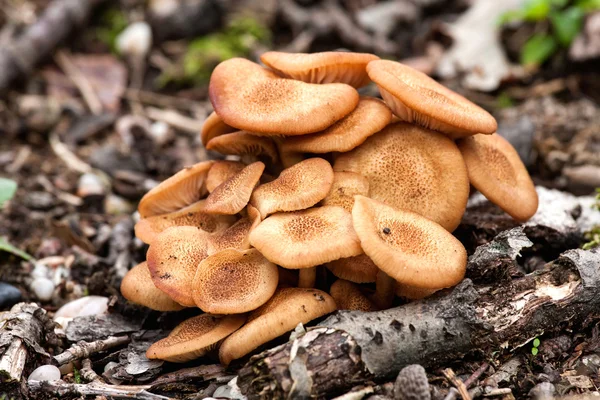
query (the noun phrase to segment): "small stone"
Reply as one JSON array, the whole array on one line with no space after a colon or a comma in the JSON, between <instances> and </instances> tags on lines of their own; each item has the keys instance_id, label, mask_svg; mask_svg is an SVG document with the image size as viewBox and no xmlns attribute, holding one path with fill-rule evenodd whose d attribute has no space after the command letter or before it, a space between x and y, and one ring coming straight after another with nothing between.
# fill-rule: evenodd
<instances>
[{"instance_id":1,"label":"small stone","mask_svg":"<svg viewBox=\"0 0 600 400\"><path fill-rule=\"evenodd\" d=\"M108 298L101 296L86 296L67 303L58 309L55 314L54 319L61 318L72 318L91 315L98 315L106 313L108 309Z\"/></svg>"},{"instance_id":2,"label":"small stone","mask_svg":"<svg viewBox=\"0 0 600 400\"><path fill-rule=\"evenodd\" d=\"M29 376L28 381L55 381L60 380L61 376L61 372L56 366L50 365L43 365L34 370Z\"/></svg>"},{"instance_id":3,"label":"small stone","mask_svg":"<svg viewBox=\"0 0 600 400\"><path fill-rule=\"evenodd\" d=\"M73 362L70 362L66 364L60 366L59 369L62 375L65 375L70 373L74 371L74 367L75 367Z\"/></svg>"},{"instance_id":4,"label":"small stone","mask_svg":"<svg viewBox=\"0 0 600 400\"><path fill-rule=\"evenodd\" d=\"M530 391L529 394L530 397L535 400L550 400L554 399L554 394L556 391L556 389L552 383L548 382L542 382L533 387Z\"/></svg>"},{"instance_id":5,"label":"small stone","mask_svg":"<svg viewBox=\"0 0 600 400\"><path fill-rule=\"evenodd\" d=\"M145 22L136 22L131 24L119 34L116 40L116 47L120 54L138 58L145 58L149 51L152 45L152 32L150 26Z\"/></svg>"},{"instance_id":6,"label":"small stone","mask_svg":"<svg viewBox=\"0 0 600 400\"><path fill-rule=\"evenodd\" d=\"M54 283L50 279L43 277L35 278L31 284L31 289L34 293L37 298L41 301L47 301L51 300L55 287Z\"/></svg>"},{"instance_id":7,"label":"small stone","mask_svg":"<svg viewBox=\"0 0 600 400\"><path fill-rule=\"evenodd\" d=\"M92 173L85 173L80 176L78 183L77 194L80 197L87 197L92 195L103 196L106 192L105 186L100 178L96 175Z\"/></svg>"},{"instance_id":8,"label":"small stone","mask_svg":"<svg viewBox=\"0 0 600 400\"><path fill-rule=\"evenodd\" d=\"M151 138L158 146L162 146L174 138L174 130L166 123L161 121L158 121L153 123L147 133L148 133Z\"/></svg>"},{"instance_id":9,"label":"small stone","mask_svg":"<svg viewBox=\"0 0 600 400\"><path fill-rule=\"evenodd\" d=\"M106 214L113 215L117 215L128 214L132 213L135 209L132 203L120 196L112 194L109 194L104 201L104 209Z\"/></svg>"},{"instance_id":10,"label":"small stone","mask_svg":"<svg viewBox=\"0 0 600 400\"><path fill-rule=\"evenodd\" d=\"M425 369L420 365L415 364L404 367L399 373L394 385L395 400L430 400L431 396L427 377Z\"/></svg>"},{"instance_id":11,"label":"small stone","mask_svg":"<svg viewBox=\"0 0 600 400\"><path fill-rule=\"evenodd\" d=\"M45 265L40 263L36 263L31 273L31 277L34 278L45 278L49 277L50 273L50 272L49 268Z\"/></svg>"},{"instance_id":12,"label":"small stone","mask_svg":"<svg viewBox=\"0 0 600 400\"><path fill-rule=\"evenodd\" d=\"M40 191L32 191L27 194L24 199L24 204L29 208L36 210L48 210L56 205L56 201L54 197L51 193Z\"/></svg>"},{"instance_id":13,"label":"small stone","mask_svg":"<svg viewBox=\"0 0 600 400\"><path fill-rule=\"evenodd\" d=\"M17 288L7 283L0 282L0 309L4 309L9 308L20 301L22 296L21 291Z\"/></svg>"}]
</instances>

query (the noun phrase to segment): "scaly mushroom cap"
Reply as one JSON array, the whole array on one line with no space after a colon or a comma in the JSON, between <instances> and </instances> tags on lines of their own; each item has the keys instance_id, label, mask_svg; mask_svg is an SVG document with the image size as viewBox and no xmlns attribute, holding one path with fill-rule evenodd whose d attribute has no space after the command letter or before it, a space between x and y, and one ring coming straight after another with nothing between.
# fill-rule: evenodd
<instances>
[{"instance_id":1,"label":"scaly mushroom cap","mask_svg":"<svg viewBox=\"0 0 600 400\"><path fill-rule=\"evenodd\" d=\"M282 76L310 83L344 83L357 88L367 85L370 81L365 68L369 62L380 58L372 54L347 52L325 52L309 54L303 53L288 53L271 51L262 54L260 58L263 63Z\"/></svg>"},{"instance_id":2,"label":"scaly mushroom cap","mask_svg":"<svg viewBox=\"0 0 600 400\"><path fill-rule=\"evenodd\" d=\"M200 200L206 193L204 187L205 179L208 172L214 161L205 161L183 169L159 184L144 195L139 204L138 210L142 218L146 218L156 215L164 214L179 210Z\"/></svg>"},{"instance_id":3,"label":"scaly mushroom cap","mask_svg":"<svg viewBox=\"0 0 600 400\"><path fill-rule=\"evenodd\" d=\"M426 289L418 288L406 285L399 283L396 284L395 292L396 296L410 300L419 300L430 296L441 289Z\"/></svg>"},{"instance_id":4,"label":"scaly mushroom cap","mask_svg":"<svg viewBox=\"0 0 600 400\"><path fill-rule=\"evenodd\" d=\"M204 208L204 212L215 214L224 214L231 215L236 214L243 210L246 206L254 189L258 183L266 165L261 162L256 162L249 165L213 190L207 198Z\"/></svg>"},{"instance_id":5,"label":"scaly mushroom cap","mask_svg":"<svg viewBox=\"0 0 600 400\"><path fill-rule=\"evenodd\" d=\"M213 139L205 146L207 150L215 151L227 155L237 155L265 156L269 158L272 163L277 162L278 156L277 148L271 138L257 136L244 131L239 131L231 133L224 134Z\"/></svg>"},{"instance_id":6,"label":"scaly mushroom cap","mask_svg":"<svg viewBox=\"0 0 600 400\"><path fill-rule=\"evenodd\" d=\"M202 126L201 133L201 142L205 147L209 141L214 138L221 135L237 131L237 129L230 126L224 123L220 117L213 111L207 118Z\"/></svg>"},{"instance_id":7,"label":"scaly mushroom cap","mask_svg":"<svg viewBox=\"0 0 600 400\"><path fill-rule=\"evenodd\" d=\"M185 308L173 300L165 293L158 289L153 282L146 262L142 262L127 272L121 283L120 290L122 295L128 300L134 303L139 304L154 310L161 311L177 311Z\"/></svg>"},{"instance_id":8,"label":"scaly mushroom cap","mask_svg":"<svg viewBox=\"0 0 600 400\"><path fill-rule=\"evenodd\" d=\"M368 179L359 173L351 172L334 172L334 179L331 189L329 193L322 202L323 205L339 206L351 213L354 202L354 196L357 195L369 196L369 183Z\"/></svg>"},{"instance_id":9,"label":"scaly mushroom cap","mask_svg":"<svg viewBox=\"0 0 600 400\"><path fill-rule=\"evenodd\" d=\"M251 197L250 203L259 210L263 218L275 212L282 211L293 211L306 209L314 205L326 197L330 190L333 182L334 176L332 167L326 160L319 158L311 158L298 163L293 166L282 171L278 178L271 182L261 185L255 189Z\"/></svg>"},{"instance_id":10,"label":"scaly mushroom cap","mask_svg":"<svg viewBox=\"0 0 600 400\"><path fill-rule=\"evenodd\" d=\"M258 308L272 297L278 284L278 269L276 265L270 262L255 249L240 251L232 249L226 249L207 258L200 263L193 284L193 297L197 306L204 311L215 314L238 314L247 312Z\"/></svg>"},{"instance_id":11,"label":"scaly mushroom cap","mask_svg":"<svg viewBox=\"0 0 600 400\"><path fill-rule=\"evenodd\" d=\"M209 86L209 96L214 109L224 122L241 130L272 135L299 135L321 131L347 115L356 107L359 97L357 91L348 85L338 83L318 85L282 78L253 62L239 58L233 58L219 64L213 71Z\"/></svg>"},{"instance_id":12,"label":"scaly mushroom cap","mask_svg":"<svg viewBox=\"0 0 600 400\"><path fill-rule=\"evenodd\" d=\"M352 216L341 207L325 206L302 211L276 214L262 221L250 234L250 244L261 252L269 260L287 269L299 269L312 267L341 258L359 255L362 251L358 238L352 226Z\"/></svg>"},{"instance_id":13,"label":"scaly mushroom cap","mask_svg":"<svg viewBox=\"0 0 600 400\"><path fill-rule=\"evenodd\" d=\"M352 310L368 312L377 310L377 308L360 290L358 285L349 281L341 279L339 279L330 286L330 293L336 304L338 310Z\"/></svg>"},{"instance_id":14,"label":"scaly mushroom cap","mask_svg":"<svg viewBox=\"0 0 600 400\"><path fill-rule=\"evenodd\" d=\"M178 303L187 306L195 306L192 296L192 282L200 262L208 256L207 251L208 238L210 234L196 227L182 226L184 227L171 227L160 233L152 243L147 253L148 268L155 286L167 294Z\"/></svg>"},{"instance_id":15,"label":"scaly mushroom cap","mask_svg":"<svg viewBox=\"0 0 600 400\"><path fill-rule=\"evenodd\" d=\"M364 251L382 271L400 283L424 289L439 289L456 285L463 279L466 270L467 256L464 246L451 234L438 224L417 214L393 208L380 202L361 196L356 196L352 214L354 226Z\"/></svg>"},{"instance_id":16,"label":"scaly mushroom cap","mask_svg":"<svg viewBox=\"0 0 600 400\"><path fill-rule=\"evenodd\" d=\"M242 218L226 230L211 235L208 239L208 255L212 255L224 249L231 249L246 250L250 248L249 237L250 233L262 220L257 209L250 205L247 206L248 215Z\"/></svg>"},{"instance_id":17,"label":"scaly mushroom cap","mask_svg":"<svg viewBox=\"0 0 600 400\"><path fill-rule=\"evenodd\" d=\"M369 63L367 67L367 71L371 79L376 83L385 102L401 120L420 125L443 133L454 139L481 133L486 134L493 134L497 129L497 122L488 112L456 93L440 84L425 74L400 63L386 60L377 60Z\"/></svg>"},{"instance_id":18,"label":"scaly mushroom cap","mask_svg":"<svg viewBox=\"0 0 600 400\"><path fill-rule=\"evenodd\" d=\"M293 329L300 323L305 324L313 320L336 310L336 305L332 297L326 293L316 289L283 288L276 291L273 297L261 307L250 313L246 325L223 341L219 351L219 357L222 364L227 365L233 360L240 358L262 345Z\"/></svg>"},{"instance_id":19,"label":"scaly mushroom cap","mask_svg":"<svg viewBox=\"0 0 600 400\"><path fill-rule=\"evenodd\" d=\"M286 154L293 153L314 153L347 152L355 148L361 144L369 137L382 129L390 123L392 115L391 110L379 99L368 97L361 97L357 107L347 116L323 131L312 134L286 138L281 144L280 153Z\"/></svg>"},{"instance_id":20,"label":"scaly mushroom cap","mask_svg":"<svg viewBox=\"0 0 600 400\"><path fill-rule=\"evenodd\" d=\"M159 359L167 361L180 363L192 360L203 356L218 346L219 342L241 327L244 323L246 318L245 315L238 315L218 316L207 314L203 314L184 321L175 328L171 332L166 338L160 340L149 347L146 353L147 359Z\"/></svg>"},{"instance_id":21,"label":"scaly mushroom cap","mask_svg":"<svg viewBox=\"0 0 600 400\"><path fill-rule=\"evenodd\" d=\"M206 187L209 193L212 193L213 190L228 179L236 174L246 167L246 165L240 162L234 161L224 160L215 161L215 162L208 172L206 179Z\"/></svg>"},{"instance_id":22,"label":"scaly mushroom cap","mask_svg":"<svg viewBox=\"0 0 600 400\"><path fill-rule=\"evenodd\" d=\"M538 196L533 183L526 169L517 152L508 141L498 134L491 135L478 135L461 140L457 143L466 163L471 184L483 194L488 200L497 205L515 219L522 222L528 220L536 213L538 206Z\"/></svg>"},{"instance_id":23,"label":"scaly mushroom cap","mask_svg":"<svg viewBox=\"0 0 600 400\"><path fill-rule=\"evenodd\" d=\"M366 254L361 254L357 256L339 259L326 264L326 267L336 276L341 279L357 283L370 283L375 282L379 269Z\"/></svg>"},{"instance_id":24,"label":"scaly mushroom cap","mask_svg":"<svg viewBox=\"0 0 600 400\"><path fill-rule=\"evenodd\" d=\"M201 200L193 204L180 210L170 213L158 215L142 219L135 224L135 236L147 244L150 244L158 234L170 227L177 226L190 226L199 227L203 230L210 233L220 232L231 226L235 221L234 216L222 215L212 215L205 212L203 208L206 200Z\"/></svg>"},{"instance_id":25,"label":"scaly mushroom cap","mask_svg":"<svg viewBox=\"0 0 600 400\"><path fill-rule=\"evenodd\" d=\"M342 154L335 160L334 171L351 171L362 174L370 181L370 197L396 208L418 213L440 224L449 231L453 231L459 224L465 210L470 189L467 171L463 158L455 143L444 135L416 126L404 123L396 123L388 126L383 130L369 138L365 143L349 153Z\"/></svg>"}]
</instances>

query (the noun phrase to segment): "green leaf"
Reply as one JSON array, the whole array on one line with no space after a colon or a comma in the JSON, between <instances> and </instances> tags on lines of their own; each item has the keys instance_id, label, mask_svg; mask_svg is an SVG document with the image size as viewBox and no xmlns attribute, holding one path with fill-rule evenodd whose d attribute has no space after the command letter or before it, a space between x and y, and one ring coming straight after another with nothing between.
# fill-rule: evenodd
<instances>
[{"instance_id":1,"label":"green leaf","mask_svg":"<svg viewBox=\"0 0 600 400\"><path fill-rule=\"evenodd\" d=\"M509 108L514 106L515 104L514 100L511 98L509 94L505 92L501 92L496 98L496 101L497 107L504 109L505 108Z\"/></svg>"},{"instance_id":2,"label":"green leaf","mask_svg":"<svg viewBox=\"0 0 600 400\"><path fill-rule=\"evenodd\" d=\"M524 45L521 50L520 60L522 65L529 66L533 66L540 65L553 55L556 50L558 45L556 41L553 37L546 34L536 34L531 37Z\"/></svg>"},{"instance_id":3,"label":"green leaf","mask_svg":"<svg viewBox=\"0 0 600 400\"><path fill-rule=\"evenodd\" d=\"M566 6L569 2L569 0L549 0L551 1L551 5L556 8L561 8Z\"/></svg>"},{"instance_id":4,"label":"green leaf","mask_svg":"<svg viewBox=\"0 0 600 400\"><path fill-rule=\"evenodd\" d=\"M535 347L531 349L531 352L533 356L536 356L538 353L539 352L538 348L535 348Z\"/></svg>"},{"instance_id":5,"label":"green leaf","mask_svg":"<svg viewBox=\"0 0 600 400\"><path fill-rule=\"evenodd\" d=\"M554 31L554 33L560 44L565 47L568 47L575 38L581 31L583 24L584 12L579 8L573 6L562 11L551 13L550 18Z\"/></svg>"},{"instance_id":6,"label":"green leaf","mask_svg":"<svg viewBox=\"0 0 600 400\"><path fill-rule=\"evenodd\" d=\"M4 178L0 178L0 207L7 201L13 198L17 188L17 183L12 180Z\"/></svg>"},{"instance_id":7,"label":"green leaf","mask_svg":"<svg viewBox=\"0 0 600 400\"><path fill-rule=\"evenodd\" d=\"M576 1L575 6L586 12L592 11L600 9L600 0L580 0Z\"/></svg>"},{"instance_id":8,"label":"green leaf","mask_svg":"<svg viewBox=\"0 0 600 400\"><path fill-rule=\"evenodd\" d=\"M533 345L535 348L539 347L541 343L539 339L540 338L536 338L535 340L534 338Z\"/></svg>"},{"instance_id":9,"label":"green leaf","mask_svg":"<svg viewBox=\"0 0 600 400\"><path fill-rule=\"evenodd\" d=\"M8 252L9 253L22 258L23 259L27 261L31 261L35 259L32 256L25 252L17 248L2 238L0 238L0 251Z\"/></svg>"},{"instance_id":10,"label":"green leaf","mask_svg":"<svg viewBox=\"0 0 600 400\"><path fill-rule=\"evenodd\" d=\"M551 11L551 6L554 0L528 0L523 9L523 19L527 21L540 21L545 19Z\"/></svg>"}]
</instances>

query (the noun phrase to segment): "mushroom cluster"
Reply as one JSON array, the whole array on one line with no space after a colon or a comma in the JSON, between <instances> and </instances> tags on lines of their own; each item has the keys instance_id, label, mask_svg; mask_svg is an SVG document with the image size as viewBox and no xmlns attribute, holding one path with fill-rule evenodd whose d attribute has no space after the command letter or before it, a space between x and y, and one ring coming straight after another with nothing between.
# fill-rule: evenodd
<instances>
[{"instance_id":1,"label":"mushroom cluster","mask_svg":"<svg viewBox=\"0 0 600 400\"><path fill-rule=\"evenodd\" d=\"M201 139L206 148L228 156L227 160L205 161L184 169L149 191L139 203L140 220L135 227L136 236L149 245L146 262L134 267L124 279L120 290L126 299L163 312L196 306L205 313L182 322L169 336L148 348L147 357L179 362L199 357L218 347L221 363L227 364L297 326L338 309L373 311L390 307L395 296L416 300L457 284L464 278L467 260L466 248L450 233L460 224L472 185L516 220L525 221L537 211L537 195L528 173L513 147L496 132L496 120L486 111L423 74L397 62L382 60L371 54L336 52L297 55L269 51L260 57L266 67L238 57L218 64L210 79L209 94L214 110L202 128ZM316 278L319 265L327 268L326 276L338 277L326 292L314 288L327 286ZM357 89L374 81L384 100L360 95Z\"/></svg>"}]
</instances>

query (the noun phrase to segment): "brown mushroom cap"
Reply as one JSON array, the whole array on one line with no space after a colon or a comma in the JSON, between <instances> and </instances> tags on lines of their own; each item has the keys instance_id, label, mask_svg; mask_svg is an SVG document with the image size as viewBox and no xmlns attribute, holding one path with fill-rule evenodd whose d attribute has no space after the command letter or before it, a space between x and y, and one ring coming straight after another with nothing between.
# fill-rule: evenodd
<instances>
[{"instance_id":1,"label":"brown mushroom cap","mask_svg":"<svg viewBox=\"0 0 600 400\"><path fill-rule=\"evenodd\" d=\"M377 275L379 269L366 254L361 254L357 256L339 259L326 264L326 267L336 276L341 279L350 281L356 283L371 283L376 281Z\"/></svg>"},{"instance_id":2,"label":"brown mushroom cap","mask_svg":"<svg viewBox=\"0 0 600 400\"><path fill-rule=\"evenodd\" d=\"M192 283L199 263L208 256L207 251L208 238L210 234L196 227L182 226L184 227L171 227L160 233L152 243L147 253L148 268L155 286L167 294L175 301L186 306L195 306L192 296Z\"/></svg>"},{"instance_id":3,"label":"brown mushroom cap","mask_svg":"<svg viewBox=\"0 0 600 400\"><path fill-rule=\"evenodd\" d=\"M376 83L385 102L400 119L442 132L453 139L472 135L479 133L492 134L497 130L497 122L488 112L456 93L440 84L425 74L400 63L387 60L378 60L368 63L367 71L371 79Z\"/></svg>"},{"instance_id":4,"label":"brown mushroom cap","mask_svg":"<svg viewBox=\"0 0 600 400\"><path fill-rule=\"evenodd\" d=\"M351 152L339 155L334 164L334 171L351 171L362 174L370 181L370 197L396 208L418 213L440 224L451 232L458 226L466 208L470 188L466 167L462 156L455 143L444 135L416 126L404 123L396 123L388 126Z\"/></svg>"},{"instance_id":5,"label":"brown mushroom cap","mask_svg":"<svg viewBox=\"0 0 600 400\"><path fill-rule=\"evenodd\" d=\"M158 215L142 219L135 224L135 236L145 243L150 244L159 233L170 227L177 226L190 226L199 227L203 230L210 233L219 232L224 230L232 225L235 221L234 216L222 215L212 215L205 212L203 208L206 200L201 200L193 204L180 210L170 213Z\"/></svg>"},{"instance_id":6,"label":"brown mushroom cap","mask_svg":"<svg viewBox=\"0 0 600 400\"><path fill-rule=\"evenodd\" d=\"M218 316L207 314L203 314L184 321L175 328L171 332L167 337L151 345L146 352L147 359L159 359L179 363L189 361L203 356L215 348L223 339L231 334L244 324L246 318L245 315L238 315Z\"/></svg>"},{"instance_id":7,"label":"brown mushroom cap","mask_svg":"<svg viewBox=\"0 0 600 400\"><path fill-rule=\"evenodd\" d=\"M338 310L354 310L367 312L372 311L376 311L377 307L361 292L358 285L349 281L341 279L339 279L330 286L330 293L336 304Z\"/></svg>"},{"instance_id":8,"label":"brown mushroom cap","mask_svg":"<svg viewBox=\"0 0 600 400\"><path fill-rule=\"evenodd\" d=\"M332 167L326 160L319 158L310 158L282 171L278 178L271 182L261 185L255 189L251 197L250 203L259 210L263 218L270 214L280 211L293 211L306 209L314 205L326 197L330 190L333 182L334 176Z\"/></svg>"},{"instance_id":9,"label":"brown mushroom cap","mask_svg":"<svg viewBox=\"0 0 600 400\"><path fill-rule=\"evenodd\" d=\"M144 195L139 204L138 210L142 218L168 213L179 210L200 200L206 193L204 186L206 176L214 161L205 161L183 169L159 184Z\"/></svg>"},{"instance_id":10,"label":"brown mushroom cap","mask_svg":"<svg viewBox=\"0 0 600 400\"><path fill-rule=\"evenodd\" d=\"M358 93L350 86L338 83L319 85L279 77L275 74L250 61L239 58L233 58L219 64L214 70L210 79L209 96L214 109L226 124L251 132L280 135L298 135L321 131L350 113L358 104Z\"/></svg>"},{"instance_id":11,"label":"brown mushroom cap","mask_svg":"<svg viewBox=\"0 0 600 400\"><path fill-rule=\"evenodd\" d=\"M227 249L208 257L200 263L193 284L193 297L197 306L204 311L215 314L238 314L247 312L258 308L272 297L278 284L278 271L277 266L266 259L255 249L240 251L232 249Z\"/></svg>"},{"instance_id":12,"label":"brown mushroom cap","mask_svg":"<svg viewBox=\"0 0 600 400\"><path fill-rule=\"evenodd\" d=\"M142 262L134 267L126 274L121 283L120 290L123 296L128 300L134 303L139 304L154 310L161 311L177 311L185 308L173 300L165 293L158 289L153 282L146 262Z\"/></svg>"},{"instance_id":13,"label":"brown mushroom cap","mask_svg":"<svg viewBox=\"0 0 600 400\"><path fill-rule=\"evenodd\" d=\"M418 288L398 283L396 285L395 292L396 296L410 300L419 300L430 296L441 289L426 289Z\"/></svg>"},{"instance_id":14,"label":"brown mushroom cap","mask_svg":"<svg viewBox=\"0 0 600 400\"><path fill-rule=\"evenodd\" d=\"M307 210L287 213L278 213L262 221L250 234L250 244L259 250L267 259L285 268L292 269L309 268L341 258L355 256L363 253L358 238L352 227L352 216L341 207L326 206Z\"/></svg>"},{"instance_id":15,"label":"brown mushroom cap","mask_svg":"<svg viewBox=\"0 0 600 400\"><path fill-rule=\"evenodd\" d=\"M310 83L344 83L357 88L367 85L370 81L365 68L369 62L380 58L372 54L348 52L325 52L309 54L303 53L288 53L271 51L262 54L260 58L262 62L282 76Z\"/></svg>"},{"instance_id":16,"label":"brown mushroom cap","mask_svg":"<svg viewBox=\"0 0 600 400\"><path fill-rule=\"evenodd\" d=\"M489 200L498 206L518 221L526 221L536 213L538 206L538 197L534 184L518 154L511 144L501 136L497 134L491 135L478 135L463 139L457 142L465 160L471 184L477 189Z\"/></svg>"},{"instance_id":17,"label":"brown mushroom cap","mask_svg":"<svg viewBox=\"0 0 600 400\"><path fill-rule=\"evenodd\" d=\"M271 138L267 137L262 137L243 131L239 131L222 135L214 138L206 145L206 149L228 155L237 155L241 156L245 155L258 156L264 156L269 158L272 163L277 162L278 156L277 148Z\"/></svg>"},{"instance_id":18,"label":"brown mushroom cap","mask_svg":"<svg viewBox=\"0 0 600 400\"><path fill-rule=\"evenodd\" d=\"M355 230L360 239L363 250L381 270L398 282L419 288L439 289L455 285L461 281L465 274L467 259L466 249L455 237L438 224L417 214L393 208L380 202L361 196L356 196L352 216Z\"/></svg>"},{"instance_id":19,"label":"brown mushroom cap","mask_svg":"<svg viewBox=\"0 0 600 400\"><path fill-rule=\"evenodd\" d=\"M240 358L262 345L295 328L297 324L301 323L305 324L315 319L334 311L336 307L334 300L326 293L315 289L283 288L277 290L272 298L261 307L250 313L247 324L222 342L219 352L219 357L222 364L227 365L233 360Z\"/></svg>"},{"instance_id":20,"label":"brown mushroom cap","mask_svg":"<svg viewBox=\"0 0 600 400\"><path fill-rule=\"evenodd\" d=\"M234 161L224 160L215 161L215 162L208 172L206 179L206 187L209 193L210 193L217 187L228 179L236 174L246 167L246 165L240 162Z\"/></svg>"},{"instance_id":21,"label":"brown mushroom cap","mask_svg":"<svg viewBox=\"0 0 600 400\"><path fill-rule=\"evenodd\" d=\"M257 209L250 205L247 206L248 215L242 218L226 230L212 234L208 239L208 255L211 255L225 249L231 249L246 250L250 248L249 237L250 233L262 220Z\"/></svg>"},{"instance_id":22,"label":"brown mushroom cap","mask_svg":"<svg viewBox=\"0 0 600 400\"><path fill-rule=\"evenodd\" d=\"M354 196L357 195L369 196L369 183L368 179L359 173L351 172L334 172L333 184L329 193L323 200L322 205L340 206L351 213L354 202Z\"/></svg>"},{"instance_id":23,"label":"brown mushroom cap","mask_svg":"<svg viewBox=\"0 0 600 400\"><path fill-rule=\"evenodd\" d=\"M220 117L213 111L207 118L202 126L201 133L201 142L205 147L209 141L214 138L221 135L237 131L237 129L230 126L224 123Z\"/></svg>"},{"instance_id":24,"label":"brown mushroom cap","mask_svg":"<svg viewBox=\"0 0 600 400\"><path fill-rule=\"evenodd\" d=\"M246 207L254 189L258 183L266 165L261 162L256 162L249 165L213 190L207 198L204 207L204 211L208 213L233 215L238 213Z\"/></svg>"},{"instance_id":25,"label":"brown mushroom cap","mask_svg":"<svg viewBox=\"0 0 600 400\"><path fill-rule=\"evenodd\" d=\"M357 106L350 114L323 131L312 134L286 138L281 145L280 152L285 154L292 153L314 153L347 152L355 148L361 144L370 136L381 130L390 123L392 115L391 110L379 99L368 97L361 97Z\"/></svg>"}]
</instances>

